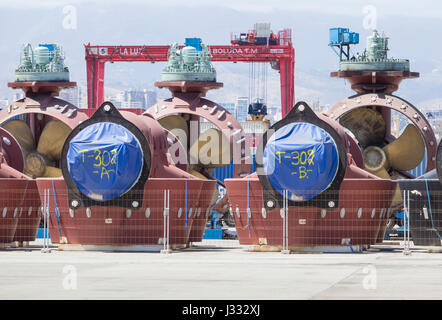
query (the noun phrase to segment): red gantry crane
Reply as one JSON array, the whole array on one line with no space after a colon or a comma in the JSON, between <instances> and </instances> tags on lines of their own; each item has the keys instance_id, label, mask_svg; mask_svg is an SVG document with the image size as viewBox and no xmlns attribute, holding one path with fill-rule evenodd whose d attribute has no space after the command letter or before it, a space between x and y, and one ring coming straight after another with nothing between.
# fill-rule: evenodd
<instances>
[{"instance_id":1,"label":"red gantry crane","mask_svg":"<svg viewBox=\"0 0 442 320\"><path fill-rule=\"evenodd\" d=\"M281 107L283 118L294 105L294 68L295 56L291 38L291 29L284 29L276 33L270 32L270 23L256 23L254 29L238 36L231 35L231 45L209 45L212 57L211 62L270 62L273 69L279 70L280 76L281 98ZM85 47L87 75L88 108L93 109L101 105L104 97L104 88L105 62L167 62L170 45L143 45L127 46L93 45L89 43Z\"/></svg>"}]
</instances>

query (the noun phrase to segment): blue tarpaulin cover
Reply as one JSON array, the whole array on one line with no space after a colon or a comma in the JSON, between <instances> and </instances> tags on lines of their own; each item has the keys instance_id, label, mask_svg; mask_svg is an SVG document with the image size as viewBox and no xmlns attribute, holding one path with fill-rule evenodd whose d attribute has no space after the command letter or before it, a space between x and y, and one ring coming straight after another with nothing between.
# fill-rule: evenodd
<instances>
[{"instance_id":1,"label":"blue tarpaulin cover","mask_svg":"<svg viewBox=\"0 0 442 320\"><path fill-rule=\"evenodd\" d=\"M295 122L286 125L275 132L268 141L264 150L263 157L263 166L269 181L275 189L282 194L283 190L288 190L290 199L296 201L306 201L311 199L327 188L333 181L338 169L338 165L339 157L337 147L332 137L323 129L313 124L304 122Z\"/></svg>"},{"instance_id":2,"label":"blue tarpaulin cover","mask_svg":"<svg viewBox=\"0 0 442 320\"><path fill-rule=\"evenodd\" d=\"M113 199L120 196L130 190L136 183L140 177L143 165L143 154L141 146L136 137L126 128L118 124L110 122L99 122L91 125L82 130L70 141L67 156L67 164L68 170L73 180L81 192L90 198L99 201L105 201Z\"/></svg>"}]
</instances>

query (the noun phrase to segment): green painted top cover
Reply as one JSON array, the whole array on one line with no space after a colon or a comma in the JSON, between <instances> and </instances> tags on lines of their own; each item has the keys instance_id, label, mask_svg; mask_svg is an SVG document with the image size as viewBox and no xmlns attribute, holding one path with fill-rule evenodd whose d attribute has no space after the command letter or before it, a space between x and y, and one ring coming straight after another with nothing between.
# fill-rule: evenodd
<instances>
[{"instance_id":1,"label":"green painted top cover","mask_svg":"<svg viewBox=\"0 0 442 320\"><path fill-rule=\"evenodd\" d=\"M161 79L163 81L189 81L212 82L216 82L216 72L210 61L210 52L208 48L205 44L201 44L201 51L198 51L194 46L186 46L180 50L178 48L178 43L173 43L170 48L168 55L168 63L166 67L162 72Z\"/></svg>"},{"instance_id":2,"label":"green painted top cover","mask_svg":"<svg viewBox=\"0 0 442 320\"><path fill-rule=\"evenodd\" d=\"M342 61L340 65L340 71L361 71L365 70L376 71L410 71L409 60L403 59L396 59L388 58L387 54L388 50L388 37L379 34L377 30L373 30L372 34L367 37L366 44L366 48L362 54L353 59Z\"/></svg>"},{"instance_id":3,"label":"green painted top cover","mask_svg":"<svg viewBox=\"0 0 442 320\"><path fill-rule=\"evenodd\" d=\"M65 58L61 47L56 44L39 44L34 50L29 43L24 46L22 53L20 65L15 72L15 81L21 82L26 81L69 81L69 70L64 64L64 60Z\"/></svg>"}]
</instances>

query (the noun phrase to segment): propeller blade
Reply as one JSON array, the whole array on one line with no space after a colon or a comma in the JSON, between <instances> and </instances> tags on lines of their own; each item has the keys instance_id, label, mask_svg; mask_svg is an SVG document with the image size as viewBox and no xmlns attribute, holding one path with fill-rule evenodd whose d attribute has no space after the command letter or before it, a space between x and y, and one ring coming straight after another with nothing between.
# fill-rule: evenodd
<instances>
[{"instance_id":1,"label":"propeller blade","mask_svg":"<svg viewBox=\"0 0 442 320\"><path fill-rule=\"evenodd\" d=\"M204 180L208 180L207 177L206 177L201 173L195 170L190 170L189 173L194 176L200 179Z\"/></svg>"},{"instance_id":2,"label":"propeller blade","mask_svg":"<svg viewBox=\"0 0 442 320\"><path fill-rule=\"evenodd\" d=\"M183 130L186 134L186 138L188 135L188 128L186 120L182 117L178 115L171 115L158 120L158 121L166 130L171 131L174 129L179 129Z\"/></svg>"},{"instance_id":3,"label":"propeller blade","mask_svg":"<svg viewBox=\"0 0 442 320\"><path fill-rule=\"evenodd\" d=\"M224 134L219 129L211 128L202 133L197 141L190 147L190 158L191 164L203 165L207 168L214 168L227 166L231 163L233 156L230 147L230 143Z\"/></svg>"},{"instance_id":4,"label":"propeller blade","mask_svg":"<svg viewBox=\"0 0 442 320\"><path fill-rule=\"evenodd\" d=\"M189 132L186 120L182 117L178 115L172 115L161 119L158 121L161 125L164 128L173 134L178 140L185 149L185 159L187 159L187 152L188 140Z\"/></svg>"},{"instance_id":5,"label":"propeller blade","mask_svg":"<svg viewBox=\"0 0 442 320\"><path fill-rule=\"evenodd\" d=\"M43 177L58 177L62 176L62 172L61 169L51 166L46 166L44 173L42 176Z\"/></svg>"},{"instance_id":6,"label":"propeller blade","mask_svg":"<svg viewBox=\"0 0 442 320\"><path fill-rule=\"evenodd\" d=\"M63 122L59 120L50 120L44 128L40 136L37 148L37 153L44 155L47 160L50 161L59 160L61 156L62 149L65 141L70 133L72 129L67 125Z\"/></svg>"},{"instance_id":7,"label":"propeller blade","mask_svg":"<svg viewBox=\"0 0 442 320\"><path fill-rule=\"evenodd\" d=\"M35 149L35 143L33 135L29 127L24 120L11 120L2 126L5 130L9 132L17 141L22 149L25 156L31 152Z\"/></svg>"},{"instance_id":8,"label":"propeller blade","mask_svg":"<svg viewBox=\"0 0 442 320\"><path fill-rule=\"evenodd\" d=\"M394 207L395 207L399 206L403 204L403 199L401 190L399 186L397 186L395 190L395 192L393 197L391 206Z\"/></svg>"},{"instance_id":9,"label":"propeller blade","mask_svg":"<svg viewBox=\"0 0 442 320\"><path fill-rule=\"evenodd\" d=\"M409 124L404 131L401 136L383 148L387 157L389 165L395 170L404 171L410 170L416 167L423 159L425 151L425 144L419 132L415 126L411 124Z\"/></svg>"},{"instance_id":10,"label":"propeller blade","mask_svg":"<svg viewBox=\"0 0 442 320\"><path fill-rule=\"evenodd\" d=\"M388 172L384 167L380 167L374 170L368 167L364 166L364 169L369 172L383 179L391 180L391 177Z\"/></svg>"},{"instance_id":11,"label":"propeller blade","mask_svg":"<svg viewBox=\"0 0 442 320\"><path fill-rule=\"evenodd\" d=\"M369 152L363 152L364 164L364 169L369 172L383 179L391 180L395 180L387 171L384 166L386 163L384 154L380 148L376 147L370 147L364 150ZM400 188L397 186L392 200L391 207L395 207L402 204L403 200ZM378 159L380 155L375 153L375 150L370 151L371 148L376 148L380 150L380 154L382 154L384 158Z\"/></svg>"},{"instance_id":12,"label":"propeller blade","mask_svg":"<svg viewBox=\"0 0 442 320\"><path fill-rule=\"evenodd\" d=\"M385 120L379 112L370 108L364 108L358 108L342 116L339 121L341 125L350 130L355 136L362 148L374 145L382 145L386 134L386 127Z\"/></svg>"}]
</instances>

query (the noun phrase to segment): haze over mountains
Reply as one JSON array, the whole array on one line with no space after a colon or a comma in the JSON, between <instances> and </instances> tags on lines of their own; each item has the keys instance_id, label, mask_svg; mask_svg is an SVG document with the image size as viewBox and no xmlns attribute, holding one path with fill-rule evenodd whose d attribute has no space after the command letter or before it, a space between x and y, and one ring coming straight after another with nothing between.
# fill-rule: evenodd
<instances>
[{"instance_id":1,"label":"haze over mountains","mask_svg":"<svg viewBox=\"0 0 442 320\"><path fill-rule=\"evenodd\" d=\"M29 42L34 45L46 42L55 42L62 45L67 57L66 63L71 70L71 79L84 85L86 76L83 44L89 42L93 44L169 44L173 42L183 43L185 37L201 37L206 44L229 44L231 32L246 32L258 21L270 21L273 32L291 27L296 56L295 73L295 100L320 101L321 105L332 105L352 93L348 84L341 80L330 78L328 74L338 68L338 58L328 46L328 31L330 27L349 27L352 31L359 32L361 44L353 49L354 54L365 49L365 39L370 30L363 30L363 7L368 4L363 1L342 1L342 10L323 0L307 5L297 1L275 1L271 8L266 1L227 1L223 6L213 1L186 1L187 7L174 0L163 4L152 1L41 1L37 3L30 1L14 1L2 0L0 4L0 51L1 55L0 98L11 96L12 91L6 87L6 83L12 80L14 69L18 66L20 49L23 44ZM386 33L390 38L390 57L410 59L411 70L421 72L421 78L403 82L397 94L418 106L438 108L442 103L442 50L439 32L442 28L442 5L423 0L419 3L408 1L377 1L371 1L377 9L377 29ZM129 88L153 88L153 82L159 79L164 64L136 63L106 64L106 94ZM248 64L216 63L218 81L224 82L224 88L210 92L208 96L218 102L234 101L237 96L248 96ZM279 74L268 67L268 105L280 106ZM77 16L77 30L63 29L63 9L64 5L74 5ZM167 97L167 92L160 93Z\"/></svg>"}]
</instances>

